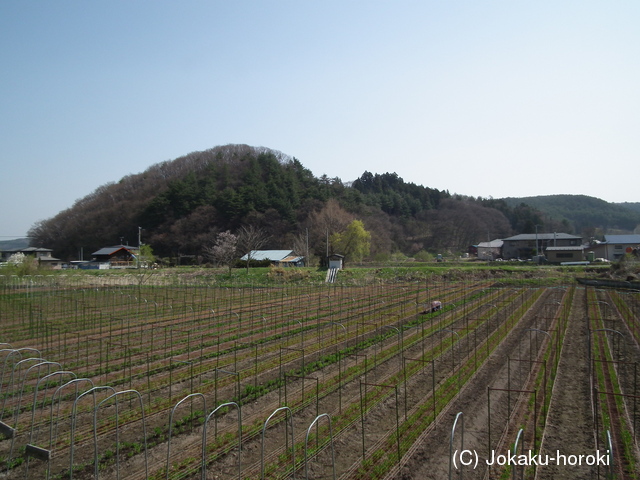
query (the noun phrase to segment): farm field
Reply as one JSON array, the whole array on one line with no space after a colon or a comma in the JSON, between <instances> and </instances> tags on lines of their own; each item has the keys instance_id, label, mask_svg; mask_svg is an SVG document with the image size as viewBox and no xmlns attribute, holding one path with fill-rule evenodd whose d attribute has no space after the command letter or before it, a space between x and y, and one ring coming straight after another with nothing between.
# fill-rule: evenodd
<instances>
[{"instance_id":1,"label":"farm field","mask_svg":"<svg viewBox=\"0 0 640 480\"><path fill-rule=\"evenodd\" d=\"M104 277L40 276L0 278L0 477L14 479L256 479L260 478L359 479L438 479L458 477L483 479L638 478L638 430L640 421L638 383L640 293L543 280L443 279L346 285L306 284L220 286L194 276ZM490 458L513 455L566 456L565 465L486 464ZM433 300L442 301L442 310L429 311Z\"/></svg>"}]
</instances>

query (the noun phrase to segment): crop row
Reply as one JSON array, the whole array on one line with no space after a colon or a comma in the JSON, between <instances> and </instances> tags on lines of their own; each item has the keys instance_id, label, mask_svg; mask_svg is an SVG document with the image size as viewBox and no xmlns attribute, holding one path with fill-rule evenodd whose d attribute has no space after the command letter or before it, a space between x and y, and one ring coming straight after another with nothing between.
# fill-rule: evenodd
<instances>
[{"instance_id":1,"label":"crop row","mask_svg":"<svg viewBox=\"0 0 640 480\"><path fill-rule=\"evenodd\" d=\"M209 398L232 399L244 405L247 401L265 403L243 425L243 442L255 437L268 413L285 402L303 411L325 399L341 397L349 384L372 383L397 386L402 401L429 361L442 367L435 395L422 402L431 406L435 398L443 406L504 337L530 305L516 288L494 288L480 284L437 285L437 293L427 292L423 286L410 285L376 289L376 295L361 288L331 290L328 294L311 289L255 295L258 305L240 305L251 295L231 289L216 293L219 302L215 306L217 322L206 316L207 310L190 296L187 309L178 303L176 292L170 293L174 303L170 315L148 318L149 308L138 313L140 302L147 305L162 293L158 286L133 303L109 301L120 317L110 317L102 312L102 322L88 328L89 336L98 334L110 340L83 343L82 333L72 338L66 330L17 339L17 346L44 340L44 351L51 356L61 349L62 364L73 362L98 384L105 379L114 386L134 388L151 401L144 405L147 420L153 418L150 430L159 447L167 435L167 413L179 398L198 389ZM344 394L331 414L335 420L336 436L348 434L354 423L353 416L368 417L368 411L389 402L390 388L373 388L362 396ZM45 403L55 390L55 384L43 391L42 414L34 424L29 417L30 409L17 405L15 391L8 392L10 383L3 376L2 393L11 414L18 413L17 429L22 432L30 427L40 431L46 426ZM11 291L9 302L15 313L31 302L45 312L50 300L40 292L30 292L30 299ZM315 375L318 380L315 392L288 386L286 377ZM94 290L80 294L86 303L100 304L103 311L109 303L104 298L126 295ZM380 473L399 458L375 450L363 460L380 459L371 467ZM100 418L105 440L99 440L101 452L109 451L107 437L115 417L113 412ZM442 312L420 316L425 300L437 297L446 305ZM119 415L120 429L134 428L142 418L133 408L130 415ZM397 424L402 450L407 450L415 431ZM407 422L421 412L420 418L428 418L419 402L402 409ZM38 321L48 324L63 321L65 310L61 305L51 316ZM206 458L221 458L229 448L219 441ZM198 461L178 461L182 472L196 472ZM79 439L89 438L90 426L86 421L78 430ZM80 313L69 329L91 324ZM74 395L69 395L59 407L68 412ZM89 417L93 406L85 404L78 418ZM35 377L24 383L24 392L34 391ZM56 455L62 458L67 441L62 440ZM159 358L148 357L152 345ZM195 333L208 326L214 333ZM163 329L173 323L183 328ZM83 347L84 355L70 353ZM84 454L83 462L90 462L91 455ZM66 290L67 301L75 292ZM443 329L457 333L444 336ZM201 422L191 415L192 425ZM228 428L219 433L228 437ZM300 304L314 305L304 310ZM466 356L461 355L466 343ZM176 423L189 425L181 419Z\"/></svg>"}]
</instances>

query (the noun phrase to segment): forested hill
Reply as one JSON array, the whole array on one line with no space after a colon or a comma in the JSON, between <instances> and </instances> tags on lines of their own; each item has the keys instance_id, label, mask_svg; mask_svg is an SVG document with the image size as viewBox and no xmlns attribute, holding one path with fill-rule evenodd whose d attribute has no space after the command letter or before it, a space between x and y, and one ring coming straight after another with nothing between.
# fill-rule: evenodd
<instances>
[{"instance_id":1,"label":"forested hill","mask_svg":"<svg viewBox=\"0 0 640 480\"><path fill-rule=\"evenodd\" d=\"M621 204L609 203L598 198L582 195L553 195L549 196L543 196L503 199L511 206L524 203L542 212L547 216L558 222L563 223L576 232L587 232L591 229L595 233L617 231L633 231L640 223L640 210L634 210L633 206L639 204Z\"/></svg>"},{"instance_id":2,"label":"forested hill","mask_svg":"<svg viewBox=\"0 0 640 480\"><path fill-rule=\"evenodd\" d=\"M17 239L0 241L0 251L11 251L20 250L28 247L30 242L28 238L19 238Z\"/></svg>"},{"instance_id":3,"label":"forested hill","mask_svg":"<svg viewBox=\"0 0 640 480\"><path fill-rule=\"evenodd\" d=\"M622 203L617 203L616 205L623 207L623 208L632 210L636 212L640 213L640 202L624 202Z\"/></svg>"},{"instance_id":4,"label":"forested hill","mask_svg":"<svg viewBox=\"0 0 640 480\"><path fill-rule=\"evenodd\" d=\"M201 261L204 247L211 245L217 233L250 225L261 229L270 236L270 242L262 248L295 250L306 253L307 244L311 254L322 255L327 251L326 235L341 232L354 219L362 220L371 237L371 257L380 258L399 252L412 256L424 251L462 253L471 245L492 238L503 238L515 233L532 232L536 224L543 225L544 215L525 204L510 205L502 200L469 198L406 182L394 173L377 174L366 172L350 184L325 176L317 178L296 159L273 150L242 145L225 145L156 164L139 174L125 176L119 181L103 185L54 217L35 224L29 232L33 245L51 247L56 257L75 260L81 248L85 253L120 243L136 245L140 226L143 243L149 244L159 257L188 257L194 261Z\"/></svg>"}]
</instances>

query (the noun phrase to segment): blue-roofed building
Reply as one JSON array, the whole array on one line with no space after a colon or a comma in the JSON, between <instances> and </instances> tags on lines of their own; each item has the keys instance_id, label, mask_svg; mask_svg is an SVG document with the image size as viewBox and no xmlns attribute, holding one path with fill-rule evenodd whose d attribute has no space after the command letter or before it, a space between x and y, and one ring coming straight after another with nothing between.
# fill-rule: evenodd
<instances>
[{"instance_id":1,"label":"blue-roofed building","mask_svg":"<svg viewBox=\"0 0 640 480\"><path fill-rule=\"evenodd\" d=\"M246 254L239 260L246 261L250 258L253 261L262 261L269 260L273 265L286 267L293 266L304 266L304 257L297 255L291 250L252 250L250 254Z\"/></svg>"}]
</instances>

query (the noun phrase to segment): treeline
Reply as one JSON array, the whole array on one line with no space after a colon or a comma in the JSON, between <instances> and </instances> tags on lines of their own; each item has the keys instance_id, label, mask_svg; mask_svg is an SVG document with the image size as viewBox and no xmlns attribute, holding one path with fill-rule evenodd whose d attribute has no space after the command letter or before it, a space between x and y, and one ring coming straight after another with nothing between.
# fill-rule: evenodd
<instances>
[{"instance_id":1,"label":"treeline","mask_svg":"<svg viewBox=\"0 0 640 480\"><path fill-rule=\"evenodd\" d=\"M544 212L547 218L547 223L560 223L564 228L564 232L568 229L581 233L587 236L600 237L605 233L609 233L617 231L628 232L633 231L640 223L640 211L634 211L634 204L618 204L610 203L598 198L582 195L553 195L549 196L542 196L518 198L508 198L504 200L509 206L521 202L525 202L532 207Z\"/></svg>"},{"instance_id":2,"label":"treeline","mask_svg":"<svg viewBox=\"0 0 640 480\"><path fill-rule=\"evenodd\" d=\"M272 150L241 145L226 145L154 165L142 173L126 176L116 183L108 183L52 218L36 223L29 232L34 244L50 248L62 259L77 259L81 250L85 256L101 247L123 243L137 245L140 231L143 243L151 245L157 257L187 257L195 262L202 261L203 249L212 243L218 233L250 225L263 229L270 237L267 249L295 249L298 253L322 256L332 247L326 243L329 235L341 231L354 219L360 219L371 234L371 257L381 258L397 252L412 256L422 251L436 253L465 252L470 244L529 231L544 222L539 212L524 204L513 206L499 200L452 196L448 192L408 183L394 173L375 174L367 172L350 184L325 176L317 178L296 159Z\"/></svg>"},{"instance_id":3,"label":"treeline","mask_svg":"<svg viewBox=\"0 0 640 480\"><path fill-rule=\"evenodd\" d=\"M636 212L640 213L640 202L624 202L615 204L626 209L635 211Z\"/></svg>"}]
</instances>

